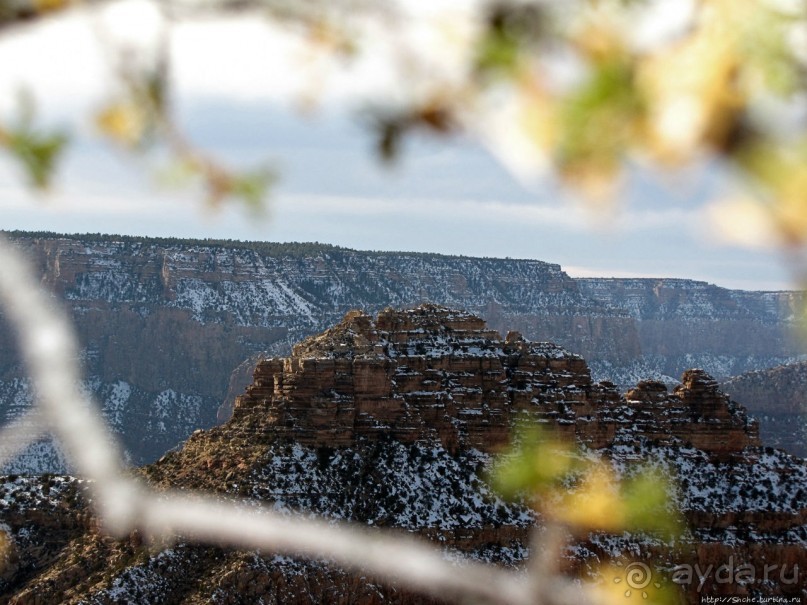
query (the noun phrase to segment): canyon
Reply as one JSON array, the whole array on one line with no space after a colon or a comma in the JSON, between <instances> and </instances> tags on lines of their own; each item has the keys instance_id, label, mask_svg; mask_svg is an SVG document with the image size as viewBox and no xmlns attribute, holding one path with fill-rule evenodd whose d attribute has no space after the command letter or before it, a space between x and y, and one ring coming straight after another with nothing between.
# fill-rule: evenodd
<instances>
[{"instance_id":1,"label":"canyon","mask_svg":"<svg viewBox=\"0 0 807 605\"><path fill-rule=\"evenodd\" d=\"M807 462L783 451L761 446L758 425L704 370L687 370L671 392L663 381L644 380L622 395L614 383L594 380L585 359L554 344L531 341L515 330L503 336L468 311L429 304L402 310L385 308L374 316L354 309L328 330L293 345L290 355L265 358L256 364L251 384L235 399L230 419L220 426L194 432L184 444L138 472L154 486L204 490L228 497L250 498L282 512L301 511L376 527L396 528L432 540L447 551L494 564L522 567L530 554L529 534L544 518L522 502L506 500L489 487L487 473L512 438L514 424L525 421L568 443L576 443L581 457L599 459L620 476L629 477L639 463L674 482L669 502L682 512L687 527L674 545L648 533L596 531L570 538L561 560L564 573L587 578L606 561L643 560L663 568L685 564L715 569L731 561L760 569L772 562L789 569L784 581L721 582L718 577L674 587L682 602L699 603L701 595L806 596L803 576L790 583L791 569L807 570ZM0 477L0 525L13 545L0 580L0 604L157 602L192 603L285 602L428 603L421 597L320 562L178 542L169 546L147 545L136 533L123 540L106 539L88 512L80 481L69 477Z\"/></svg>"},{"instance_id":2,"label":"canyon","mask_svg":"<svg viewBox=\"0 0 807 605\"><path fill-rule=\"evenodd\" d=\"M198 429L211 427L230 417L235 396L249 383L254 365L261 357L290 354L293 344L338 322L347 310L358 308L374 314L390 305L400 308L431 301L485 316L492 331L516 330L532 341L551 341L586 358L595 380L612 380L622 391L642 380L658 380L673 388L684 370L699 366L717 379L796 361L805 355L807 347L795 328L804 302L803 292L748 292L728 290L697 281L668 279L572 279L558 265L532 260L456 257L417 253L362 252L325 245L153 239L114 236L13 233L8 236L32 258L44 284L68 307L82 344L87 389L100 403L103 415L122 440L133 464L153 462ZM32 388L17 358L12 336L0 317L0 425L20 416L32 401ZM65 472L69 465L47 440L32 446L5 469L9 472ZM764 420L760 429L764 443L770 434ZM795 445L787 439L775 442L785 448Z\"/></svg>"}]
</instances>

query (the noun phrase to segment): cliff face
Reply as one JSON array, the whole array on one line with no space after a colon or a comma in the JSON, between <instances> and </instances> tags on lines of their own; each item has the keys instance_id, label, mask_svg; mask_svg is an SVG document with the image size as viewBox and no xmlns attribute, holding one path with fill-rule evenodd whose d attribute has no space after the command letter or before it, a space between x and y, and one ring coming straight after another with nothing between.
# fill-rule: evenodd
<instances>
[{"instance_id":1,"label":"cliff face","mask_svg":"<svg viewBox=\"0 0 807 605\"><path fill-rule=\"evenodd\" d=\"M807 457L807 445L805 445L805 413L807 413L807 363L801 362L758 371L754 371L730 378L721 383L721 388L734 399L746 406L754 416L761 419L763 428L762 437L764 442L784 449L802 457Z\"/></svg>"},{"instance_id":2,"label":"cliff face","mask_svg":"<svg viewBox=\"0 0 807 605\"><path fill-rule=\"evenodd\" d=\"M295 342L334 323L351 307L379 309L389 304L407 305L433 299L478 309L495 302L508 309L546 318L544 329L549 333L555 324L565 326L573 316L589 315L597 305L585 300L558 266L534 261L455 258L432 255L364 253L318 245L218 245L201 242L17 236L16 241L35 260L44 281L68 306L85 349L84 360L89 378L86 385L103 404L105 415L122 437L135 462L154 460L199 427L212 427L228 386L231 370L256 352L287 353ZM0 423L17 415L31 398L29 385L18 366L7 330L0 329L0 393ZM58 470L58 454L39 446L10 470Z\"/></svg>"},{"instance_id":3,"label":"cliff face","mask_svg":"<svg viewBox=\"0 0 807 605\"><path fill-rule=\"evenodd\" d=\"M504 340L478 317L428 304L410 311L383 310L376 320L360 312L350 312L338 326L295 346L291 357L266 359L257 364L252 385L236 400L234 417L263 413L293 441L306 445L347 445L361 438L374 439L380 434L410 443L433 435L448 452L471 448L491 453L507 444L511 427L519 414L526 413L568 438L597 449L613 445L615 436L623 427L663 444L686 442L699 449L721 457L759 443L757 424L717 389L717 383L701 369L685 372L680 386L671 394L662 382L642 382L622 399L612 384L593 384L585 360L554 344L527 342L518 332L509 332Z\"/></svg>"},{"instance_id":4,"label":"cliff face","mask_svg":"<svg viewBox=\"0 0 807 605\"><path fill-rule=\"evenodd\" d=\"M590 360L596 379L608 378L623 386L651 376L672 383L687 368L699 365L717 377L782 363L804 352L804 345L787 337L798 295L791 293L736 293L696 282L663 280L664 288L634 287L631 280L572 280L556 265L534 261L487 259L420 254L359 252L322 245L246 244L83 236L17 236L14 241L29 252L39 268L43 281L69 306L83 345L88 378L86 386L102 403L105 416L121 437L135 463L152 461L200 427L208 427L230 416L231 399L219 408L229 387L231 369L257 353L286 356L294 343L335 323L352 307L376 312L389 305L404 306L430 301L462 308L489 318L491 329L519 331L531 340L556 342ZM31 399L30 386L18 365L7 331L0 324L0 423L19 415ZM43 443L29 449L9 471L63 470L59 452ZM634 303L639 290L645 298L640 312ZM655 306L665 310L655 315L646 309ZM678 305L667 303L678 295Z\"/></svg>"},{"instance_id":5,"label":"cliff face","mask_svg":"<svg viewBox=\"0 0 807 605\"><path fill-rule=\"evenodd\" d=\"M644 381L622 397L611 383L594 383L584 359L552 344L530 342L512 331L503 339L472 314L432 305L405 311L384 310L375 317L352 311L336 326L295 346L290 357L265 359L256 366L253 382L236 401L234 415L225 425L194 433L185 445L142 471L156 485L201 489L256 498L280 510L303 509L328 517L412 531L480 560L520 566L528 556L527 539L531 526L542 521L526 508L500 500L482 480L492 454L506 443L515 418L523 416L579 443L622 473L638 459L681 481L674 497L690 524L675 558L663 562L720 566L728 561L761 566L772 561L807 568L807 463L782 452L760 448L756 425L703 370L687 371L673 393L661 382ZM0 481L0 524L6 525L15 545L15 569L0 580L0 603L106 603L143 600L190 603L280 602L423 603L415 596L324 565L258 553L239 553L181 543L158 553L143 546L137 536L116 543L100 537L78 507L68 508L64 502L77 497L68 480L59 479L45 496L34 479ZM658 543L628 533L616 536L593 534L571 545L564 564L571 572L582 573L620 555L638 560L658 560ZM802 583L723 585L711 578L703 594L802 594ZM37 539L50 526L63 528L46 550ZM691 603L699 603L698 582L683 587ZM46 505L52 513L35 517ZM26 501L47 500L31 508Z\"/></svg>"},{"instance_id":6,"label":"cliff face","mask_svg":"<svg viewBox=\"0 0 807 605\"><path fill-rule=\"evenodd\" d=\"M624 310L635 322L640 353L629 363L619 367L606 357L592 356L593 365L617 382L630 383L626 378L655 375L666 382L672 382L687 367L703 367L716 377L725 377L774 365L763 361L801 354L805 344L796 322L804 307L804 294L799 292L753 292L729 290L699 281L674 279L576 279L582 294L607 306Z\"/></svg>"}]
</instances>

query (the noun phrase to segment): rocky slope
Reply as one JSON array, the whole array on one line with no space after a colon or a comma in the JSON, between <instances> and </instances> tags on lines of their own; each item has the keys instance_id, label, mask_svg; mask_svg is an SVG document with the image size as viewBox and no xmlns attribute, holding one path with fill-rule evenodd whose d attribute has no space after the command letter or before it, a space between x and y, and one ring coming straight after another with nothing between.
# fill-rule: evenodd
<instances>
[{"instance_id":1,"label":"rocky slope","mask_svg":"<svg viewBox=\"0 0 807 605\"><path fill-rule=\"evenodd\" d=\"M784 449L802 457L807 457L807 433L805 433L805 414L807 414L807 363L802 362L780 366L765 370L754 371L730 378L722 382L721 388L734 399L746 406L751 413L761 421L761 434L764 442Z\"/></svg>"},{"instance_id":2,"label":"rocky slope","mask_svg":"<svg viewBox=\"0 0 807 605\"><path fill-rule=\"evenodd\" d=\"M684 511L689 527L676 551L661 562L697 564L714 569L732 560L734 565L787 565L786 581L794 565L807 570L807 463L783 452L759 446L758 425L701 370L687 371L673 393L661 382L645 381L621 397L612 383L594 383L584 359L553 344L530 342L514 331L502 337L471 314L429 304L407 311L384 310L375 317L352 311L338 325L295 346L291 356L263 360L256 366L253 383L237 398L232 418L222 426L194 433L183 447L142 470L153 485L210 490L259 499L280 510L302 509L326 516L415 532L475 558L505 565L521 565L529 553L526 536L538 517L522 506L502 501L484 484L483 475L493 453L507 443L515 418L524 418L581 444L586 456L600 457L624 475L641 459L658 473L682 478L672 497ZM52 478L46 492L39 479L10 478L0 482L0 521L13 541L12 563L0 577L0 602L18 605L43 602L80 603L158 602L173 603L422 603L418 597L327 566L263 553L242 553L181 543L165 549L146 548L137 535L118 542L100 537L82 508L75 480ZM615 536L595 533L570 545L564 564L570 573L583 574L620 555L636 560L659 560L660 544L652 539L628 533ZM702 595L806 595L803 580L727 585L712 577L681 587L687 601L698 604Z\"/></svg>"},{"instance_id":3,"label":"rocky slope","mask_svg":"<svg viewBox=\"0 0 807 605\"><path fill-rule=\"evenodd\" d=\"M715 377L728 377L750 370L771 367L769 361L803 351L804 341L795 321L803 308L803 295L790 292L754 292L729 290L704 282L676 279L615 279L590 278L575 280L582 294L605 305L625 310L635 322L639 352L628 364L615 363L606 357L598 356L590 358L598 373L623 385L651 375L671 385L685 368L704 367Z\"/></svg>"},{"instance_id":4,"label":"rocky slope","mask_svg":"<svg viewBox=\"0 0 807 605\"><path fill-rule=\"evenodd\" d=\"M687 367L700 366L718 377L783 363L805 353L805 344L792 337L793 315L801 300L801 294L736 292L685 280L573 280L556 265L537 261L455 257L425 254L360 252L317 244L261 244L17 233L12 238L33 257L45 284L68 305L82 341L88 379L85 386L102 404L105 416L124 441L134 463L152 462L199 427L210 427L230 414L231 400L218 410L230 385L230 370L257 353L289 354L292 344L337 322L352 307L375 312L387 306L437 302L485 315L494 329L517 329L530 339L553 341L590 359L595 377L626 385L651 376L672 383ZM17 416L30 403L30 386L20 368L9 335L0 318L0 424ZM45 443L30 448L8 471L64 471L60 453ZM244 372L232 385L242 387Z\"/></svg>"}]
</instances>

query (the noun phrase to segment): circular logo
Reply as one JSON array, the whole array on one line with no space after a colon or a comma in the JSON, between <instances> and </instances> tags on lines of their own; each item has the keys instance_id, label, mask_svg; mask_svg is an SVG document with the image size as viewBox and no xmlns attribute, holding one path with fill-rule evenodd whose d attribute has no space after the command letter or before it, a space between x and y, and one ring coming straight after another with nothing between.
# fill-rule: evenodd
<instances>
[{"instance_id":1,"label":"circular logo","mask_svg":"<svg viewBox=\"0 0 807 605\"><path fill-rule=\"evenodd\" d=\"M625 571L626 581L627 585L634 589L639 590L647 587L652 580L652 573L648 565L640 562L633 562L626 567Z\"/></svg>"},{"instance_id":2,"label":"circular logo","mask_svg":"<svg viewBox=\"0 0 807 605\"><path fill-rule=\"evenodd\" d=\"M653 582L652 572L649 566L640 562L633 562L626 566L624 572L624 578L620 576L614 578L614 583L619 584L624 580L627 588L624 592L625 598L631 598L634 590L638 591L643 599L648 599L649 595L644 589L648 587L652 582L655 588L659 589L663 586L658 582Z\"/></svg>"}]
</instances>

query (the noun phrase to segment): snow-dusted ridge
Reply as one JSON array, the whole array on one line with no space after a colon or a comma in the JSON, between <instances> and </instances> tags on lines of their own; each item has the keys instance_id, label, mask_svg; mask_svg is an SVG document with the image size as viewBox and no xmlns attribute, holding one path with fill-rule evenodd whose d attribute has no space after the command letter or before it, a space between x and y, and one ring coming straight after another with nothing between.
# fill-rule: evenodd
<instances>
[{"instance_id":1,"label":"snow-dusted ridge","mask_svg":"<svg viewBox=\"0 0 807 605\"><path fill-rule=\"evenodd\" d=\"M596 380L607 379L626 387L641 379L656 378L671 384L688 367L703 367L717 378L788 362L807 352L803 343L788 336L801 293L760 293L731 291L690 280L574 280L557 265L540 261L461 257L432 254L364 252L324 245L157 239L93 235L17 234L10 235L35 258L44 280L68 304L85 347L84 359L92 388L112 420L121 423L125 445L135 463L152 461L187 437L195 428L212 426L228 409L218 410L227 393L230 371L255 353L287 354L294 343L337 322L348 309L360 308L373 313L389 305L400 307L428 301L465 309L486 317L495 330L517 329L532 340L556 342L590 360ZM0 424L16 418L30 395L11 351L0 351ZM64 471L52 450L22 459L14 470ZM171 391L178 410L165 418L159 402ZM125 383L132 394L124 399L119 386ZM147 426L159 436L151 439L142 428Z\"/></svg>"}]
</instances>

